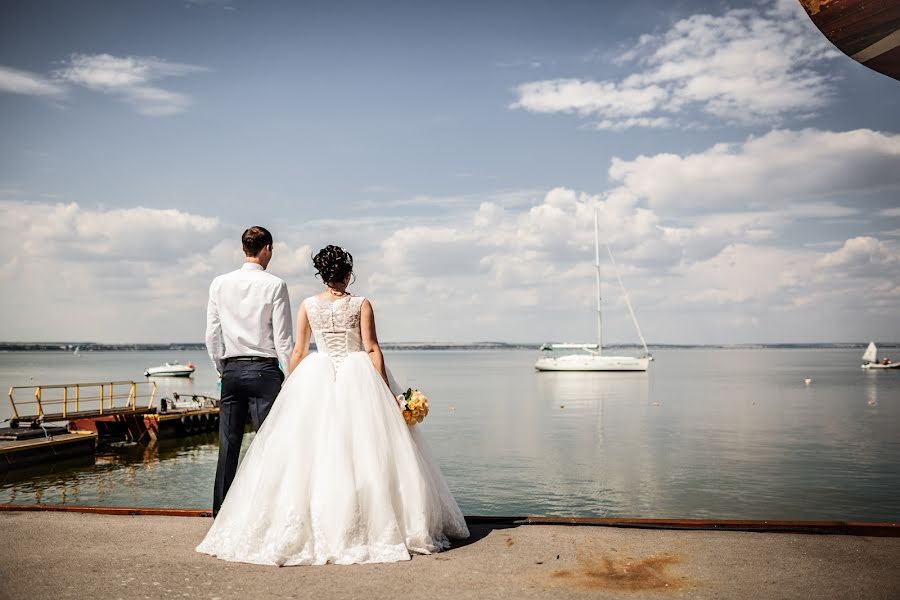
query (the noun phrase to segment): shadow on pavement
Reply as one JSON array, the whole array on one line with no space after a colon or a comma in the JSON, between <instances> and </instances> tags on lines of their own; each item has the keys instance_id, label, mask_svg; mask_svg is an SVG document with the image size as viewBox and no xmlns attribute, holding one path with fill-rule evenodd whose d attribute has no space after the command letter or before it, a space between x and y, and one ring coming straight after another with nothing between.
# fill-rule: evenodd
<instances>
[{"instance_id":1,"label":"shadow on pavement","mask_svg":"<svg viewBox=\"0 0 900 600\"><path fill-rule=\"evenodd\" d=\"M470 532L470 538L463 540L452 540L452 549L461 548L475 543L487 537L490 533L496 530L509 529L518 527L523 519L522 517L466 517L466 521Z\"/></svg>"}]
</instances>

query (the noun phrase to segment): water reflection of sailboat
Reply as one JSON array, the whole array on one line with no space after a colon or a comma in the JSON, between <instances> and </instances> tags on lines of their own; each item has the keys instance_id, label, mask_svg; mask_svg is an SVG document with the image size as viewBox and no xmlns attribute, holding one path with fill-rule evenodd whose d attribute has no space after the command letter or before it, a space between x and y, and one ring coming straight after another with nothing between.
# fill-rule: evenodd
<instances>
[{"instance_id":1,"label":"water reflection of sailboat","mask_svg":"<svg viewBox=\"0 0 900 600\"><path fill-rule=\"evenodd\" d=\"M867 405L871 407L878 407L878 395L877 388L871 380L867 390Z\"/></svg>"},{"instance_id":2,"label":"water reflection of sailboat","mask_svg":"<svg viewBox=\"0 0 900 600\"><path fill-rule=\"evenodd\" d=\"M654 473L658 459L654 454L655 437L652 433L657 414L649 403L650 379L643 373L550 372L536 378L537 387L547 415L546 436L541 451L546 470L542 475L544 481L553 481L551 494L544 495L544 501L555 514L589 514L593 516L604 516L628 513L638 500L646 504L646 496L653 491L659 480Z\"/></svg>"},{"instance_id":3,"label":"water reflection of sailboat","mask_svg":"<svg viewBox=\"0 0 900 600\"><path fill-rule=\"evenodd\" d=\"M646 404L649 397L649 387L647 377L638 373L623 372L619 373L568 372L566 373L547 373L538 378L538 388L543 399L549 403L563 405L567 408L577 409L579 407L595 406L605 401L624 401L634 404Z\"/></svg>"}]
</instances>

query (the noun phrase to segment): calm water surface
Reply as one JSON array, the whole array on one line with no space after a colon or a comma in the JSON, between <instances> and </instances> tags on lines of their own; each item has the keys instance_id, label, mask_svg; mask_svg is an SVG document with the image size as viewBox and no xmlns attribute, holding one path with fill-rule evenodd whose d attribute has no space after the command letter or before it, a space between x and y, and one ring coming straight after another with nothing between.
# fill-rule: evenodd
<instances>
[{"instance_id":1,"label":"calm water surface","mask_svg":"<svg viewBox=\"0 0 900 600\"><path fill-rule=\"evenodd\" d=\"M401 383L419 387L431 397L431 413L422 427L465 514L519 515L528 514L631 517L782 519L900 520L900 372L866 372L859 368L859 350L659 350L648 374L534 373L535 351L388 352L385 357ZM0 475L0 502L209 508L216 460L217 436L209 435L118 450L102 449L96 460ZM160 396L174 391L216 394L213 373L203 352L87 353L78 358L66 353L0 353L0 385L12 385L140 378L144 368L175 359L199 366L193 381L161 380ZM0 419L10 416L9 407L2 405Z\"/></svg>"}]
</instances>

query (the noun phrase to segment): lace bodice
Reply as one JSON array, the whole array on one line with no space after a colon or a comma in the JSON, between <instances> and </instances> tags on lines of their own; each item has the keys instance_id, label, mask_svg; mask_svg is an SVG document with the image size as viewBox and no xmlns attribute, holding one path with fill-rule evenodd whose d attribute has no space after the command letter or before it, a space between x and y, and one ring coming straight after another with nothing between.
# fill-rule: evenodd
<instances>
[{"instance_id":1,"label":"lace bodice","mask_svg":"<svg viewBox=\"0 0 900 600\"><path fill-rule=\"evenodd\" d=\"M365 297L358 296L347 296L331 302L320 299L319 296L312 296L304 300L304 302L318 352L328 355L337 369L349 353L363 350L360 325L360 309Z\"/></svg>"}]
</instances>

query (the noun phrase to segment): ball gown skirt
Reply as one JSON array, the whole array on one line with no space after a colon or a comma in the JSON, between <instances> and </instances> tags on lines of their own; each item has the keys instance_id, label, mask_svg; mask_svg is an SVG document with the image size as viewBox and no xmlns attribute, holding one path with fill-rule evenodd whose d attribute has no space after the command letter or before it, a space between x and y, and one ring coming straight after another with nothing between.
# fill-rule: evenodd
<instances>
[{"instance_id":1,"label":"ball gown skirt","mask_svg":"<svg viewBox=\"0 0 900 600\"><path fill-rule=\"evenodd\" d=\"M405 424L395 399L365 352L350 352L337 364L327 354L311 353L287 379L271 411L249 447L215 521L197 550L225 560L269 565L340 564L391 562L410 559L410 553L428 554L449 548L451 538L467 538L469 533L460 510L417 427ZM400 391L392 379L392 389Z\"/></svg>"}]
</instances>

